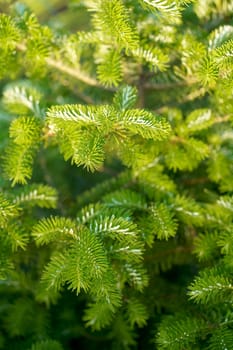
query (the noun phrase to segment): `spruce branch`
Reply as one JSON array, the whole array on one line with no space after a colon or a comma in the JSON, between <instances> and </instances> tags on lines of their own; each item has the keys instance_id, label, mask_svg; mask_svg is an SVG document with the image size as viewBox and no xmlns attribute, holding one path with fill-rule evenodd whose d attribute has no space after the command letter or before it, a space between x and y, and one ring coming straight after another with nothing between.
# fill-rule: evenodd
<instances>
[{"instance_id":1,"label":"spruce branch","mask_svg":"<svg viewBox=\"0 0 233 350\"><path fill-rule=\"evenodd\" d=\"M76 79L90 86L91 86L111 91L116 91L116 88L105 85L100 84L97 80L85 73L80 70L81 69L71 67L65 64L61 61L51 57L46 57L45 60L48 66L68 75L75 79ZM150 90L169 90L173 88L189 86L197 84L199 80L189 78L189 80L175 82L173 83L152 83L148 82L143 77L143 89ZM25 44L21 43L17 43L16 46L17 49L22 52L26 52L27 48Z\"/></svg>"}]
</instances>

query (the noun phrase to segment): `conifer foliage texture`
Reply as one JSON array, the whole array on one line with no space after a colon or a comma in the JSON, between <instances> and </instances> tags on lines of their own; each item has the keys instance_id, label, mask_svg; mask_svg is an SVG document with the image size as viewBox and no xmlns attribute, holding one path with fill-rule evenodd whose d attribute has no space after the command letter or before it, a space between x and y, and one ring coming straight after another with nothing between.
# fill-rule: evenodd
<instances>
[{"instance_id":1,"label":"conifer foliage texture","mask_svg":"<svg viewBox=\"0 0 233 350\"><path fill-rule=\"evenodd\" d=\"M87 0L20 1L0 0L0 9L0 235L0 349L19 350L120 349L195 350L233 350L233 49L233 2L229 0Z\"/></svg>"}]
</instances>

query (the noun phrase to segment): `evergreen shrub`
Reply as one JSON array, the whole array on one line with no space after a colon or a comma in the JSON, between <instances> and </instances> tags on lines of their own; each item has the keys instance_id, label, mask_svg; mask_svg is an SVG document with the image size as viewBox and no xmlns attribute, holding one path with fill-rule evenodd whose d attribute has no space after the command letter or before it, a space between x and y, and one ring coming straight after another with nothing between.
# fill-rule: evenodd
<instances>
[{"instance_id":1,"label":"evergreen shrub","mask_svg":"<svg viewBox=\"0 0 233 350\"><path fill-rule=\"evenodd\" d=\"M0 151L0 349L33 350L99 349L220 350L233 349L233 133L233 1L229 0L83 0L24 1L0 0Z\"/></svg>"}]
</instances>

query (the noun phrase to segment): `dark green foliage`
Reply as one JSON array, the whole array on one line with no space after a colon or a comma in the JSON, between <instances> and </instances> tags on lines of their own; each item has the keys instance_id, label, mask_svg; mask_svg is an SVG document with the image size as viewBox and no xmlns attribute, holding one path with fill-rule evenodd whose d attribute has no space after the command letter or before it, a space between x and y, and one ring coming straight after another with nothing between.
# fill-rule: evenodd
<instances>
[{"instance_id":1,"label":"dark green foliage","mask_svg":"<svg viewBox=\"0 0 233 350\"><path fill-rule=\"evenodd\" d=\"M210 350L233 349L233 148L232 135L233 111L233 6L230 0L128 0L22 1L0 1L0 158L0 349L19 350L106 349Z\"/></svg>"},{"instance_id":2,"label":"dark green foliage","mask_svg":"<svg viewBox=\"0 0 233 350\"><path fill-rule=\"evenodd\" d=\"M191 344L195 343L196 337L201 336L202 330L204 327L204 323L199 317L199 319L192 317L188 317L184 315L176 315L176 317L167 317L161 324L158 331L157 342L160 349L172 349L176 350L187 349L193 349Z\"/></svg>"}]
</instances>

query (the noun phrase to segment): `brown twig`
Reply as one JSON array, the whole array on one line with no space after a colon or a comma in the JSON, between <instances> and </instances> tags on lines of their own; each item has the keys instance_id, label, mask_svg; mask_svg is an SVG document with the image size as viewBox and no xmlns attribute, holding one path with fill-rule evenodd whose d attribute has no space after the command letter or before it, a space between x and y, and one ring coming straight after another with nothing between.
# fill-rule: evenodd
<instances>
[{"instance_id":1,"label":"brown twig","mask_svg":"<svg viewBox=\"0 0 233 350\"><path fill-rule=\"evenodd\" d=\"M193 85L197 83L197 80L195 79L188 79L190 80L186 80L169 83L152 83L148 82L144 84L144 88L148 90L166 90L179 87L183 87Z\"/></svg>"},{"instance_id":2,"label":"brown twig","mask_svg":"<svg viewBox=\"0 0 233 350\"><path fill-rule=\"evenodd\" d=\"M106 87L102 85L95 79L89 76L78 68L74 68L66 65L61 61L51 57L46 57L45 60L46 64L52 68L54 68L59 71L68 75L90 86L96 87L107 90L111 91L115 91L115 89L113 88ZM26 52L27 48L24 44L20 43L17 43L16 46L17 49L22 52Z\"/></svg>"}]
</instances>

